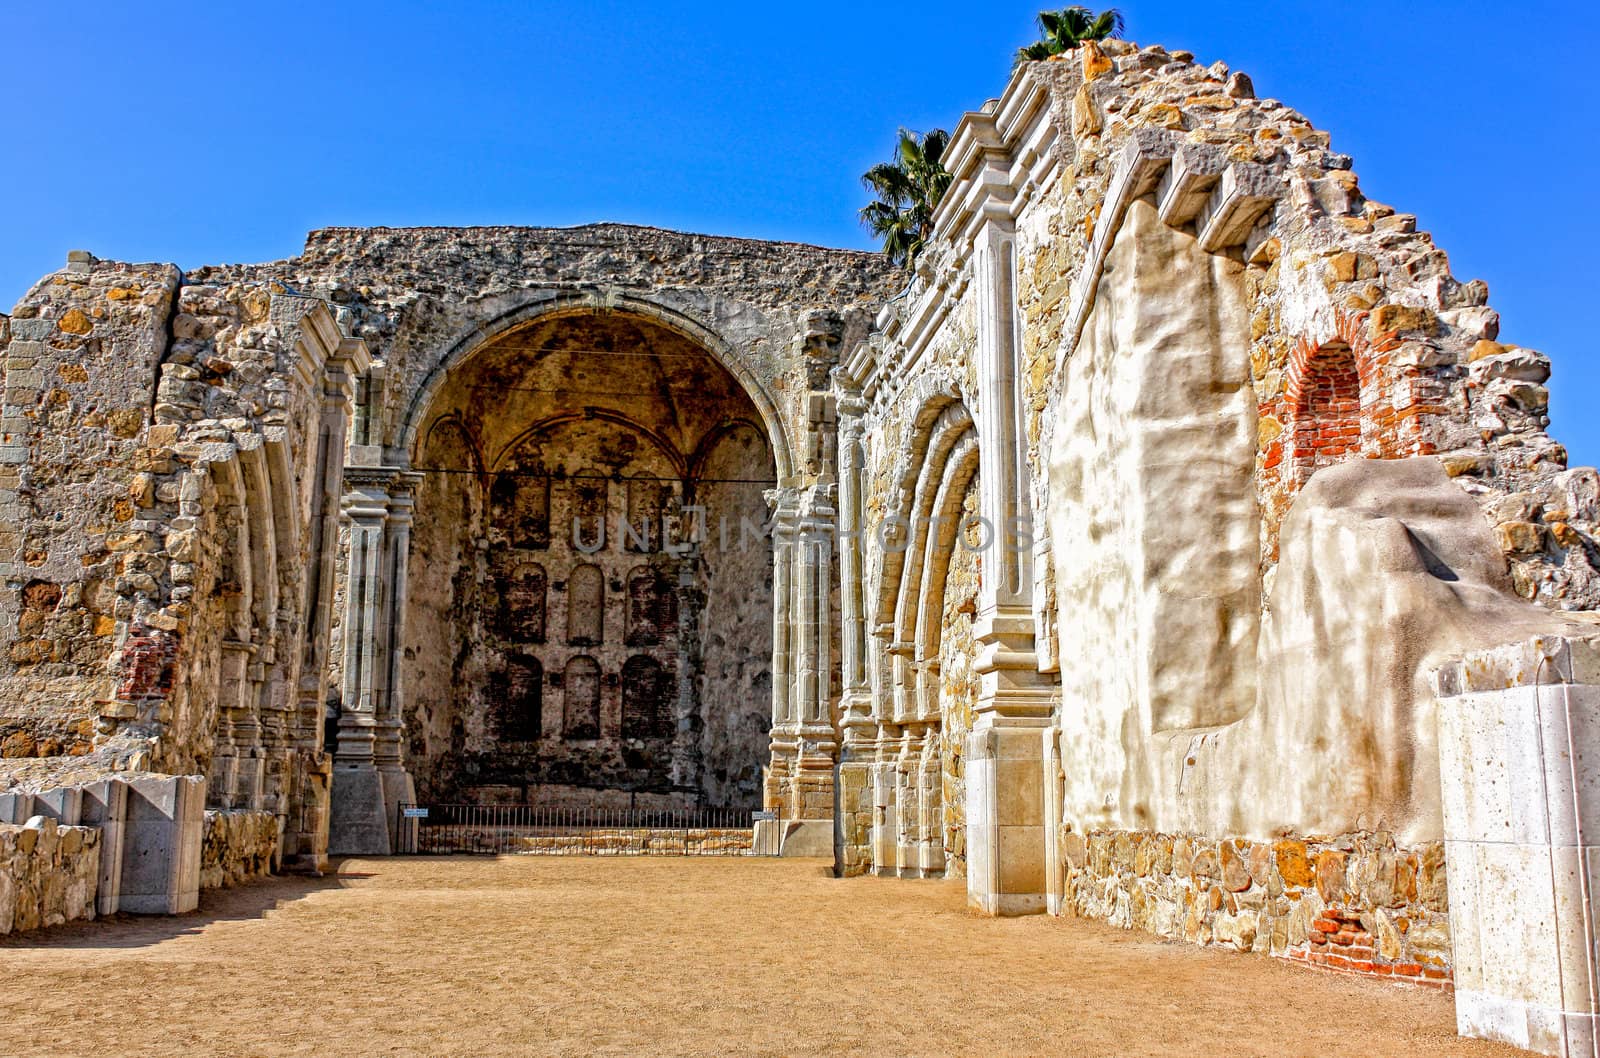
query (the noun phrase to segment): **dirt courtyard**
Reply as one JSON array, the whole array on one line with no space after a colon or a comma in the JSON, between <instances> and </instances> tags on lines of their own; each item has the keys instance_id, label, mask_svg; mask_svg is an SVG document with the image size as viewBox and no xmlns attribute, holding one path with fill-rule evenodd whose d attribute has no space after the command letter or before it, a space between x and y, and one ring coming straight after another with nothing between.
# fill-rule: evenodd
<instances>
[{"instance_id":1,"label":"dirt courtyard","mask_svg":"<svg viewBox=\"0 0 1600 1058\"><path fill-rule=\"evenodd\" d=\"M0 1054L106 1058L139 1055L231 1056L766 1055L1410 1055L1512 1055L1521 1051L1455 1038L1450 994L1327 975L1262 957L1205 951L1082 922L1044 917L993 921L967 913L960 883L828 878L820 862L784 860L506 857L499 859L351 859L326 879L285 879L203 896L200 912L173 919L120 917L0 939Z\"/></svg>"}]
</instances>

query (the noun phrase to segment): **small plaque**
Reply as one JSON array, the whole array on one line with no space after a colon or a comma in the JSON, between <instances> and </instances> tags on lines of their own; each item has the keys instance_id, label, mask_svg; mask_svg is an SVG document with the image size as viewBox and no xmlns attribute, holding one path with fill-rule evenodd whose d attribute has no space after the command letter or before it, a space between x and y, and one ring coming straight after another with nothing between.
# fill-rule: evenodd
<instances>
[{"instance_id":1,"label":"small plaque","mask_svg":"<svg viewBox=\"0 0 1600 1058\"><path fill-rule=\"evenodd\" d=\"M428 818L429 810L427 807L407 807L402 809L403 817L409 819L423 819Z\"/></svg>"}]
</instances>

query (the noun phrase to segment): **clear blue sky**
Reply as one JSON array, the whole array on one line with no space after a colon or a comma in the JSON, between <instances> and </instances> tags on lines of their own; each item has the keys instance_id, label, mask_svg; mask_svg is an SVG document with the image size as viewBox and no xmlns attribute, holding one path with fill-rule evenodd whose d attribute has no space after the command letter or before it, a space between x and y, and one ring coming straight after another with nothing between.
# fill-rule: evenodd
<instances>
[{"instance_id":1,"label":"clear blue sky","mask_svg":"<svg viewBox=\"0 0 1600 1058\"><path fill-rule=\"evenodd\" d=\"M861 171L887 153L896 127L948 126L1003 87L1013 49L1029 39L1037 1L747 4L294 2L145 5L89 2L9 4L0 15L0 305L8 306L75 247L106 257L197 264L293 256L310 228L327 225L570 224L606 220L843 246L869 245L855 221ZM1253 76L1259 94L1282 99L1333 132L1335 148L1353 155L1366 193L1416 215L1449 253L1458 278L1486 278L1507 339L1555 358L1553 430L1578 463L1600 463L1600 368L1589 313L1596 311L1600 214L1592 199L1600 164L1600 17L1589 3L1212 3L1128 0L1128 37L1223 60Z\"/></svg>"}]
</instances>

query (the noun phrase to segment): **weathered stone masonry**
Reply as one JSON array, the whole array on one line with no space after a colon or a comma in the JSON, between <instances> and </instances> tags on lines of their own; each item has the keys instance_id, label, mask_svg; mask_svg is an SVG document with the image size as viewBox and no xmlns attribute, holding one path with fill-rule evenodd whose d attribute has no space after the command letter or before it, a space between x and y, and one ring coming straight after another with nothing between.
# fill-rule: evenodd
<instances>
[{"instance_id":1,"label":"weathered stone masonry","mask_svg":"<svg viewBox=\"0 0 1600 1058\"><path fill-rule=\"evenodd\" d=\"M843 542L841 560L865 581L845 592L839 864L845 872L964 873L974 905L1005 913L1047 906L1184 939L1276 954L1321 967L1429 982L1448 981L1462 966L1456 889L1551 891L1536 849L1512 868L1482 853L1445 875L1461 849L1448 824L1450 797L1491 797L1488 775L1470 772L1438 723L1434 671L1458 653L1532 635L1536 651L1572 650L1594 633L1596 472L1565 467L1565 453L1546 433L1548 360L1503 342L1483 283L1459 281L1414 218L1363 197L1349 160L1298 113L1253 95L1248 78L1178 53L1114 42L1020 70L1000 98L960 122L947 155L955 179L916 277L834 375L852 458L841 478L840 507L865 523L864 545ZM1462 1029L1551 1050L1580 1046L1594 1001L1549 982L1582 980L1594 954L1540 948L1537 972L1473 954ZM951 622L946 600L968 598L972 564L930 516L950 511L970 480L991 532L1019 517L1011 555L981 552L970 630ZM1586 936L1587 899L1552 914L1527 902L1473 900L1472 934L1558 921ZM918 740L952 727L965 739L950 782L915 781ZM914 823L931 815L963 822L963 841L930 858ZM977 687L952 672L945 642L969 634ZM1583 681L1542 662L1498 683Z\"/></svg>"},{"instance_id":2,"label":"weathered stone masonry","mask_svg":"<svg viewBox=\"0 0 1600 1058\"><path fill-rule=\"evenodd\" d=\"M798 563L831 533L826 496L835 461L827 374L841 346L864 333L891 275L876 255L603 227L573 230L315 232L300 260L190 272L99 263L84 254L25 299L12 326L41 341L11 347L20 502L16 569L36 570L12 597L23 639L14 644L13 755L62 761L15 771L36 786L95 767L205 772L215 807L276 814L283 856L315 865L325 848L385 850L398 803L428 798L759 804L766 773L775 798L805 803L825 834L831 812L831 757L796 767L807 734L829 728L830 578ZM805 537L777 576L767 533ZM51 372L90 391L39 391L35 375ZM71 477L77 493L39 491L57 474ZM773 666L773 628L796 646ZM127 435L104 461L78 457Z\"/></svg>"},{"instance_id":3,"label":"weathered stone masonry","mask_svg":"<svg viewBox=\"0 0 1600 1058\"><path fill-rule=\"evenodd\" d=\"M388 852L399 804L414 801L766 806L786 855L834 855L837 872L964 877L972 905L996 915L1052 910L1334 969L1455 987L1461 1030L1564 1054L1581 1050L1600 1012L1587 870L1600 568L1600 479L1547 435L1549 360L1503 341L1483 282L1459 280L1415 218L1369 199L1329 136L1222 65L1114 40L1016 70L1001 97L960 120L947 155L954 179L910 282L876 255L631 228L324 229L292 260L196 270L73 258L0 320L5 372L0 448L0 618L10 635L0 673L0 780L46 803L143 771L203 775L210 823L180 786L135 786L173 868L148 881L155 907L178 908L205 878L232 883L284 860L312 868L332 852ZM107 835L128 809L95 815Z\"/></svg>"}]
</instances>

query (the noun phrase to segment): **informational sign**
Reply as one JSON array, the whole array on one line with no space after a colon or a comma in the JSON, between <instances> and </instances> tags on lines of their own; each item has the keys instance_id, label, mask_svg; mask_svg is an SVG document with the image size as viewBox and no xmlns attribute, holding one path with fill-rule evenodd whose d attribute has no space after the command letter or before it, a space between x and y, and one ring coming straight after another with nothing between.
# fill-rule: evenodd
<instances>
[{"instance_id":1,"label":"informational sign","mask_svg":"<svg viewBox=\"0 0 1600 1058\"><path fill-rule=\"evenodd\" d=\"M402 809L402 814L404 818L411 819L424 819L428 817L430 810L426 807L407 807Z\"/></svg>"},{"instance_id":2,"label":"informational sign","mask_svg":"<svg viewBox=\"0 0 1600 1058\"><path fill-rule=\"evenodd\" d=\"M753 813L753 821L769 821L776 820L778 814L773 810L758 810Z\"/></svg>"}]
</instances>

